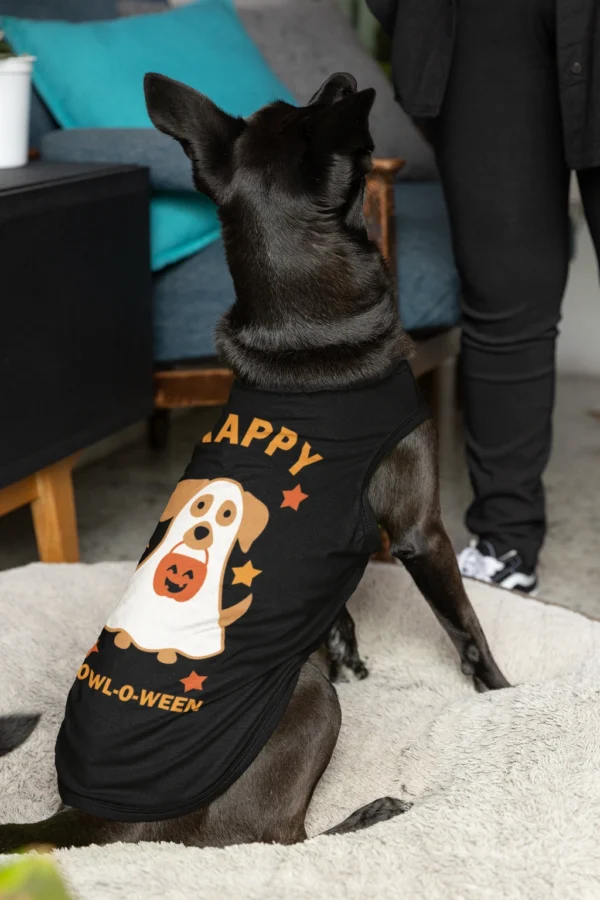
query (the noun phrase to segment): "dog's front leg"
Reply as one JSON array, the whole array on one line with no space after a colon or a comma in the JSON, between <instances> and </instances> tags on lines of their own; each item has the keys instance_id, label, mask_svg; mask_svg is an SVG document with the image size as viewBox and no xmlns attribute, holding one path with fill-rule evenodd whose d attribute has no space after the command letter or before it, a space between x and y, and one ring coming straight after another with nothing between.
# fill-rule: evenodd
<instances>
[{"instance_id":1,"label":"dog's front leg","mask_svg":"<svg viewBox=\"0 0 600 900\"><path fill-rule=\"evenodd\" d=\"M382 462L372 479L369 489L369 500L379 523L384 526L390 539L392 554L402 561L460 653L462 672L473 677L477 690L495 689L509 686L492 655L477 616L465 591L452 546L441 520L437 460L437 439L433 422L427 421L401 442Z\"/></svg>"},{"instance_id":2,"label":"dog's front leg","mask_svg":"<svg viewBox=\"0 0 600 900\"><path fill-rule=\"evenodd\" d=\"M361 680L368 676L368 671L360 656L358 646L354 621L347 608L344 606L330 631L325 642L329 671L329 679L334 683Z\"/></svg>"},{"instance_id":3,"label":"dog's front leg","mask_svg":"<svg viewBox=\"0 0 600 900\"><path fill-rule=\"evenodd\" d=\"M508 682L495 662L475 611L465 591L452 546L440 519L426 529L407 535L392 548L393 554L402 561L455 645L460 655L462 672L472 677L478 690L496 689L510 686Z\"/></svg>"}]
</instances>

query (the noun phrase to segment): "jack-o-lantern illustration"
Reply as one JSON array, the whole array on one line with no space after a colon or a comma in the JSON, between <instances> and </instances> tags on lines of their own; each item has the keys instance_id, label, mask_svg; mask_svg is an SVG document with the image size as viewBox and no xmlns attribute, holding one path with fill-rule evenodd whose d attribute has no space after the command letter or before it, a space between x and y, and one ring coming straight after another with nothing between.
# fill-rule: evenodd
<instances>
[{"instance_id":1,"label":"jack-o-lantern illustration","mask_svg":"<svg viewBox=\"0 0 600 900\"><path fill-rule=\"evenodd\" d=\"M206 578L208 562L208 552L203 560L180 553L175 548L159 561L154 575L153 584L154 591L160 596L164 596L179 602L185 602L193 598L201 588Z\"/></svg>"}]
</instances>

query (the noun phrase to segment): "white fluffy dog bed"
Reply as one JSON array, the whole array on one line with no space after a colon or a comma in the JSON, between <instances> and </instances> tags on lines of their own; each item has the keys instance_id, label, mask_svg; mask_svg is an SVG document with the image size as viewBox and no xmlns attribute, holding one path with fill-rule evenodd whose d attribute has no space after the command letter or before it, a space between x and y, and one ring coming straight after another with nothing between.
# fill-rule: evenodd
<instances>
[{"instance_id":1,"label":"white fluffy dog bed","mask_svg":"<svg viewBox=\"0 0 600 900\"><path fill-rule=\"evenodd\" d=\"M372 563L352 603L362 652L372 673L367 681L339 687L344 719L338 747L311 805L308 830L314 836L368 801L387 794L414 802L408 813L353 836L318 837L293 847L254 845L200 851L170 844L118 845L57 852L56 857L75 894L83 900L206 898L257 900L291 898L342 900L401 897L413 900L599 898L600 889L600 625L569 611L473 583L468 587L498 661L517 688L479 696L460 672L453 648L402 568ZM3 760L0 769L0 814L3 821L34 820L52 812L57 802L53 766L53 745L68 690L76 670L125 583L132 565L112 564L52 566L38 564L0 574L2 712L42 711L42 724L24 747Z\"/></svg>"}]
</instances>

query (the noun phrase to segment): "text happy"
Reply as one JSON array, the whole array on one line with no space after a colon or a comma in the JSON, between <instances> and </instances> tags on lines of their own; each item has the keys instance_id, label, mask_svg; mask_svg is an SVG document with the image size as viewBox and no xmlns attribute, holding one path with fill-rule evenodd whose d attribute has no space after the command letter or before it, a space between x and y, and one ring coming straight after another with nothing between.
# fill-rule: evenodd
<instances>
[{"instance_id":1,"label":"text happy","mask_svg":"<svg viewBox=\"0 0 600 900\"><path fill-rule=\"evenodd\" d=\"M265 441L264 454L271 456L278 451L289 451L297 447L299 434L283 426L276 433L272 424L266 420L254 418L240 440L239 425L239 418L237 414L230 413L223 425L213 438L211 431L203 437L202 443L219 443L223 441L244 447L248 447L255 441ZM324 459L321 455L311 453L311 446L308 442L304 441L295 462L289 468L290 474L297 475L302 469Z\"/></svg>"}]
</instances>

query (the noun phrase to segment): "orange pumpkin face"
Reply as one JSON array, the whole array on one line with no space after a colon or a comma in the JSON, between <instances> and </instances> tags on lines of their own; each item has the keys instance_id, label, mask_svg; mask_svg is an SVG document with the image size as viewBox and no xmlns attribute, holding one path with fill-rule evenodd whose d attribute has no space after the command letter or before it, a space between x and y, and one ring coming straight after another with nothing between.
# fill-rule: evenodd
<instances>
[{"instance_id":1,"label":"orange pumpkin face","mask_svg":"<svg viewBox=\"0 0 600 900\"><path fill-rule=\"evenodd\" d=\"M193 598L201 588L205 580L207 571L207 563L180 553L169 552L158 562L153 581L153 587L156 594L174 599L178 602L184 602Z\"/></svg>"}]
</instances>

